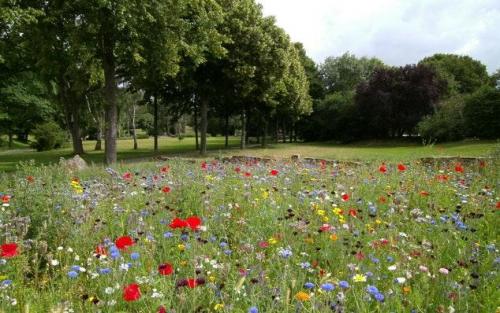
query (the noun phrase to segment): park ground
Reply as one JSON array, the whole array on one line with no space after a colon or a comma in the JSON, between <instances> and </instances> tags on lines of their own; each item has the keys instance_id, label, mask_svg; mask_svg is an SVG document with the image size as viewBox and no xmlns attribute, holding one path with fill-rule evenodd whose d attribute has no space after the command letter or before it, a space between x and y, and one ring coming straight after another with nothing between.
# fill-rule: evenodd
<instances>
[{"instance_id":1,"label":"park ground","mask_svg":"<svg viewBox=\"0 0 500 313\"><path fill-rule=\"evenodd\" d=\"M279 158L288 158L292 155L298 154L303 157L309 157L342 160L358 160L365 161L374 160L391 161L412 160L425 157L486 157L490 156L500 149L500 143L493 141L486 141L472 140L441 144L425 145L415 141L371 141L342 145L334 143L288 143L270 144L265 148L255 145L243 150L239 149L239 137L229 137L229 148L224 149L224 137L210 137L208 143L209 152L206 158L240 155ZM173 157L202 158L195 149L195 143L194 138L185 138L181 140L177 138L161 137L159 141L159 153L154 153L153 148L153 139L138 139L139 149L133 151L133 141L129 139L118 140L118 161L130 163L147 161L157 155ZM70 147L41 152L37 152L25 144L16 141L13 149L0 148L0 172L8 172L15 171L18 163L33 160L38 164L48 164L58 162L61 157L68 158L73 155ZM100 164L103 160L103 151L94 151L95 141L85 141L84 146L86 153L83 157L89 163Z\"/></svg>"}]
</instances>

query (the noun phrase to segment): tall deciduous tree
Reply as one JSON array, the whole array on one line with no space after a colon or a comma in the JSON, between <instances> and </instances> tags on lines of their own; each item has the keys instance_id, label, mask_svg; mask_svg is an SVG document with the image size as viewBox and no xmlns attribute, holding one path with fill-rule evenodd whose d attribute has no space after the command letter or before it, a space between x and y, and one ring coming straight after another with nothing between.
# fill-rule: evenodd
<instances>
[{"instance_id":1,"label":"tall deciduous tree","mask_svg":"<svg viewBox=\"0 0 500 313\"><path fill-rule=\"evenodd\" d=\"M435 69L442 79L446 79L448 83L448 94L461 93L471 93L480 88L480 87L489 83L489 77L485 66L479 61L467 56L451 54L434 54L433 56L427 57L418 63L429 65Z\"/></svg>"},{"instance_id":2,"label":"tall deciduous tree","mask_svg":"<svg viewBox=\"0 0 500 313\"><path fill-rule=\"evenodd\" d=\"M356 89L358 84L369 79L371 74L377 69L384 66L383 62L378 59L364 57L358 58L354 55L347 52L339 57L328 57L320 67L320 71L326 90L330 93L340 91L348 91Z\"/></svg>"},{"instance_id":3,"label":"tall deciduous tree","mask_svg":"<svg viewBox=\"0 0 500 313\"><path fill-rule=\"evenodd\" d=\"M383 69L375 71L369 81L360 85L357 90L356 101L358 112L361 118L361 126L366 136L373 136L381 138L402 136L404 134L412 134L417 123L426 115L432 113L437 102L446 86L446 82L441 80L434 69L424 65L408 65L404 67Z\"/></svg>"}]
</instances>

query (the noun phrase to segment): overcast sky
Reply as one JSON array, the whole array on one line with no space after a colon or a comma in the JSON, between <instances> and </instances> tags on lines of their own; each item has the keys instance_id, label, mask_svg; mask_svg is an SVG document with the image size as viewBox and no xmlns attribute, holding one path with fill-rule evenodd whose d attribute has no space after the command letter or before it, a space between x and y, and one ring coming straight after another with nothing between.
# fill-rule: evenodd
<instances>
[{"instance_id":1,"label":"overcast sky","mask_svg":"<svg viewBox=\"0 0 500 313\"><path fill-rule=\"evenodd\" d=\"M416 62L437 52L463 54L469 55L486 65L490 74L500 67L500 0L256 0L263 5L264 15L274 15L277 19L277 24L286 30L294 41L303 42L309 56L319 64L328 56L338 56L348 51L358 56L376 56L391 65L402 65Z\"/></svg>"}]
</instances>

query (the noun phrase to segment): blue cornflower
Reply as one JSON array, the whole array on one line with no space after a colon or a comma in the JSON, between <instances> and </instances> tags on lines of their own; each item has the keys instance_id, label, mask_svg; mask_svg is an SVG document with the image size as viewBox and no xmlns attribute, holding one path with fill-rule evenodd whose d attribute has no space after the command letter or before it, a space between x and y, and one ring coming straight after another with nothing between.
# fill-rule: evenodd
<instances>
[{"instance_id":1,"label":"blue cornflower","mask_svg":"<svg viewBox=\"0 0 500 313\"><path fill-rule=\"evenodd\" d=\"M252 307L250 307L248 311L248 313L258 313L258 308L254 306Z\"/></svg>"},{"instance_id":2,"label":"blue cornflower","mask_svg":"<svg viewBox=\"0 0 500 313\"><path fill-rule=\"evenodd\" d=\"M331 283L325 283L321 285L321 289L325 291L331 291L335 289L335 286Z\"/></svg>"},{"instance_id":3,"label":"blue cornflower","mask_svg":"<svg viewBox=\"0 0 500 313\"><path fill-rule=\"evenodd\" d=\"M74 271L79 272L80 270L80 266L76 265L74 265L70 268Z\"/></svg>"},{"instance_id":4,"label":"blue cornflower","mask_svg":"<svg viewBox=\"0 0 500 313\"><path fill-rule=\"evenodd\" d=\"M340 287L343 288L349 288L349 283L346 281L340 281L339 284Z\"/></svg>"},{"instance_id":5,"label":"blue cornflower","mask_svg":"<svg viewBox=\"0 0 500 313\"><path fill-rule=\"evenodd\" d=\"M103 268L98 272L103 275L111 273L113 271L109 268Z\"/></svg>"},{"instance_id":6,"label":"blue cornflower","mask_svg":"<svg viewBox=\"0 0 500 313\"><path fill-rule=\"evenodd\" d=\"M306 269L310 268L311 264L308 262L302 262L301 264L300 262L300 266L302 269Z\"/></svg>"},{"instance_id":7,"label":"blue cornflower","mask_svg":"<svg viewBox=\"0 0 500 313\"><path fill-rule=\"evenodd\" d=\"M232 253L232 250L228 249L226 249L225 251L224 249L224 254L229 255L233 254Z\"/></svg>"},{"instance_id":8,"label":"blue cornflower","mask_svg":"<svg viewBox=\"0 0 500 313\"><path fill-rule=\"evenodd\" d=\"M310 282L306 282L304 285L304 286L306 289L310 289L314 288L315 284L314 286L314 283Z\"/></svg>"},{"instance_id":9,"label":"blue cornflower","mask_svg":"<svg viewBox=\"0 0 500 313\"><path fill-rule=\"evenodd\" d=\"M183 233L180 238L182 241L187 241L189 239L189 235L187 233Z\"/></svg>"},{"instance_id":10,"label":"blue cornflower","mask_svg":"<svg viewBox=\"0 0 500 313\"><path fill-rule=\"evenodd\" d=\"M394 260L395 259L391 256L387 256L386 260L389 262L393 262Z\"/></svg>"},{"instance_id":11,"label":"blue cornflower","mask_svg":"<svg viewBox=\"0 0 500 313\"><path fill-rule=\"evenodd\" d=\"M3 280L0 285L4 286L8 286L12 284L13 281L11 280Z\"/></svg>"},{"instance_id":12,"label":"blue cornflower","mask_svg":"<svg viewBox=\"0 0 500 313\"><path fill-rule=\"evenodd\" d=\"M222 248L224 248L228 246L229 245L225 242L222 242L218 245Z\"/></svg>"},{"instance_id":13,"label":"blue cornflower","mask_svg":"<svg viewBox=\"0 0 500 313\"><path fill-rule=\"evenodd\" d=\"M68 277L72 278L76 278L78 275L79 274L75 271L70 271L67 273Z\"/></svg>"},{"instance_id":14,"label":"blue cornflower","mask_svg":"<svg viewBox=\"0 0 500 313\"><path fill-rule=\"evenodd\" d=\"M366 288L366 290L369 294L374 295L378 293L379 293L378 289L376 289L378 288L372 285L368 285Z\"/></svg>"},{"instance_id":15,"label":"blue cornflower","mask_svg":"<svg viewBox=\"0 0 500 313\"><path fill-rule=\"evenodd\" d=\"M292 256L293 255L292 251L288 248L280 248L279 253L278 251L279 256L280 256L284 258L288 258Z\"/></svg>"},{"instance_id":16,"label":"blue cornflower","mask_svg":"<svg viewBox=\"0 0 500 313\"><path fill-rule=\"evenodd\" d=\"M173 237L173 233L171 232L165 232L163 235L164 238L169 238Z\"/></svg>"},{"instance_id":17,"label":"blue cornflower","mask_svg":"<svg viewBox=\"0 0 500 313\"><path fill-rule=\"evenodd\" d=\"M383 294L381 293L376 293L374 296L375 299L379 302L383 302L385 298Z\"/></svg>"},{"instance_id":18,"label":"blue cornflower","mask_svg":"<svg viewBox=\"0 0 500 313\"><path fill-rule=\"evenodd\" d=\"M130 254L132 260L136 260L139 259L140 255L138 252L133 252L132 254L131 252L131 256Z\"/></svg>"}]
</instances>

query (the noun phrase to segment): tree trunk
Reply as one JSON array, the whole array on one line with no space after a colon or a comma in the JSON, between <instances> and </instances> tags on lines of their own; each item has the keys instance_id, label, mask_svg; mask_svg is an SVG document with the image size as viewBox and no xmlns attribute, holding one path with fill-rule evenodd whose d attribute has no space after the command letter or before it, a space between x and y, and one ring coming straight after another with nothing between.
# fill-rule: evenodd
<instances>
[{"instance_id":1,"label":"tree trunk","mask_svg":"<svg viewBox=\"0 0 500 313\"><path fill-rule=\"evenodd\" d=\"M197 152L199 149L199 144L198 127L198 112L197 107L195 107L194 114L194 123L195 141L195 146Z\"/></svg>"},{"instance_id":2,"label":"tree trunk","mask_svg":"<svg viewBox=\"0 0 500 313\"><path fill-rule=\"evenodd\" d=\"M13 146L13 135L12 131L9 130L8 137L8 147L10 150Z\"/></svg>"},{"instance_id":3,"label":"tree trunk","mask_svg":"<svg viewBox=\"0 0 500 313\"><path fill-rule=\"evenodd\" d=\"M96 151L101 151L102 149L102 126L100 122L98 125L97 132L96 137L97 135L96 142L94 149Z\"/></svg>"},{"instance_id":4,"label":"tree trunk","mask_svg":"<svg viewBox=\"0 0 500 313\"><path fill-rule=\"evenodd\" d=\"M81 135L80 123L78 114L76 111L76 114L71 113L71 116L72 120L70 126L70 131L72 139L73 151L73 153L79 155L83 155L84 153L83 145Z\"/></svg>"},{"instance_id":5,"label":"tree trunk","mask_svg":"<svg viewBox=\"0 0 500 313\"><path fill-rule=\"evenodd\" d=\"M116 91L117 87L115 77L116 68L114 53L114 48L115 44L113 38L113 34L111 33L111 29L106 29L107 25L109 21L104 21L102 41L103 57L103 65L105 84L104 88L105 110L105 164L112 164L117 162L117 149L116 145L117 133L118 113ZM104 16L105 19L110 19L110 16Z\"/></svg>"},{"instance_id":6,"label":"tree trunk","mask_svg":"<svg viewBox=\"0 0 500 313\"><path fill-rule=\"evenodd\" d=\"M246 113L244 109L241 115L241 119L242 127L241 132L240 149L245 149L246 147Z\"/></svg>"},{"instance_id":7,"label":"tree trunk","mask_svg":"<svg viewBox=\"0 0 500 313\"><path fill-rule=\"evenodd\" d=\"M266 147L266 140L268 129L268 124L267 120L264 120L263 124L262 135L262 139L261 146L262 148Z\"/></svg>"},{"instance_id":8,"label":"tree trunk","mask_svg":"<svg viewBox=\"0 0 500 313\"><path fill-rule=\"evenodd\" d=\"M137 138L136 131L136 125L135 121L136 117L136 107L134 103L132 106L132 134L134 146L134 150L137 150L138 148Z\"/></svg>"},{"instance_id":9,"label":"tree trunk","mask_svg":"<svg viewBox=\"0 0 500 313\"><path fill-rule=\"evenodd\" d=\"M276 117L275 126L275 130L274 128L275 136L274 140L277 145L279 141L279 122L277 118Z\"/></svg>"},{"instance_id":10,"label":"tree trunk","mask_svg":"<svg viewBox=\"0 0 500 313\"><path fill-rule=\"evenodd\" d=\"M229 130L229 115L227 112L225 115L225 148L228 148L229 144L228 142Z\"/></svg>"},{"instance_id":11,"label":"tree trunk","mask_svg":"<svg viewBox=\"0 0 500 313\"><path fill-rule=\"evenodd\" d=\"M157 96L155 93L154 100L154 152L158 152L158 132L159 134L158 125L158 107Z\"/></svg>"},{"instance_id":12,"label":"tree trunk","mask_svg":"<svg viewBox=\"0 0 500 313\"><path fill-rule=\"evenodd\" d=\"M208 113L208 100L204 98L201 101L201 106L200 110L201 116L201 136L200 149L200 153L201 155L205 155L207 151L207 135Z\"/></svg>"}]
</instances>

